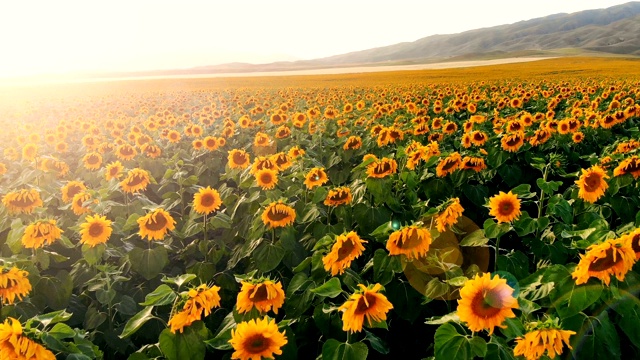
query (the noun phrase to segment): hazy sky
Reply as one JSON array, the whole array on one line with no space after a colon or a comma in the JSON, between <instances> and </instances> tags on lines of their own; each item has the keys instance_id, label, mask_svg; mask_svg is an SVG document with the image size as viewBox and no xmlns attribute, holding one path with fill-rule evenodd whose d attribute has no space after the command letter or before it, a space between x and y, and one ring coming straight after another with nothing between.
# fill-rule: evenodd
<instances>
[{"instance_id":1,"label":"hazy sky","mask_svg":"<svg viewBox=\"0 0 640 360\"><path fill-rule=\"evenodd\" d=\"M181 68L237 61L255 63L262 63L283 60L311 59L414 40L434 34L446 34L515 22L562 12L572 12L588 9L603 8L627 2L612 0L538 0L531 1L463 0L428 1L424 0L355 1L343 0L307 1L302 0L210 1L135 1L47 0L37 1L3 0L0 4L0 77L79 71L134 70Z\"/></svg>"}]
</instances>

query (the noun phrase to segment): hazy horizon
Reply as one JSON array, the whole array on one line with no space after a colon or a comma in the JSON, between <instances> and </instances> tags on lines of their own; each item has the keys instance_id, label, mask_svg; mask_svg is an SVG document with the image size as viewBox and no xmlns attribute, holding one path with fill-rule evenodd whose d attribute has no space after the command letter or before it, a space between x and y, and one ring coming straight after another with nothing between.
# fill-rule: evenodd
<instances>
[{"instance_id":1,"label":"hazy horizon","mask_svg":"<svg viewBox=\"0 0 640 360\"><path fill-rule=\"evenodd\" d=\"M454 0L439 4L417 1L402 0L391 3L356 1L345 3L334 0L319 2L306 2L281 0L268 2L250 1L220 2L188 1L152 1L93 3L76 0L53 2L31 1L0 4L0 45L3 55L0 59L0 78L86 72L120 72L188 68L237 62L257 64L274 62L315 59L404 42L409 42L435 34L449 34L512 23L555 14L610 7L630 1L577 1L502 2L494 0L482 2Z\"/></svg>"}]
</instances>

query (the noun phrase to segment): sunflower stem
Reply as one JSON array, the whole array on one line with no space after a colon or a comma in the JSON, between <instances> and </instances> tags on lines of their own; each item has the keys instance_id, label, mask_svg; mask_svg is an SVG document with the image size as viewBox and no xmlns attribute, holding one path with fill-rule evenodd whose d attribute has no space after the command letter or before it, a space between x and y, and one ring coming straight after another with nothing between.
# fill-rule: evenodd
<instances>
[{"instance_id":1,"label":"sunflower stem","mask_svg":"<svg viewBox=\"0 0 640 360\"><path fill-rule=\"evenodd\" d=\"M204 217L203 229L204 235L204 241L206 244L207 240L207 215L205 212Z\"/></svg>"},{"instance_id":2,"label":"sunflower stem","mask_svg":"<svg viewBox=\"0 0 640 360\"><path fill-rule=\"evenodd\" d=\"M500 247L499 247L501 236L502 235L498 235L498 236L496 239L495 253L494 266L494 272L498 270L498 263L499 251Z\"/></svg>"}]
</instances>

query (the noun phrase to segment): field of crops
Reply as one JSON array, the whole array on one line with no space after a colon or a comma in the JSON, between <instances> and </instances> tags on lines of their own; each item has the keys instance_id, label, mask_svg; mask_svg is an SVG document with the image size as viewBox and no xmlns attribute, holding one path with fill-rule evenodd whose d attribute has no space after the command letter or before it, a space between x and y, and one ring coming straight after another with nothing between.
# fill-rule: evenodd
<instances>
[{"instance_id":1,"label":"field of crops","mask_svg":"<svg viewBox=\"0 0 640 360\"><path fill-rule=\"evenodd\" d=\"M640 129L640 64L639 60L571 58L476 68L385 73L287 77L132 81L44 86L37 88L0 88L0 329L0 359L365 359L400 358L473 359L555 358L611 359L640 357L640 275L635 261L640 258Z\"/></svg>"}]
</instances>

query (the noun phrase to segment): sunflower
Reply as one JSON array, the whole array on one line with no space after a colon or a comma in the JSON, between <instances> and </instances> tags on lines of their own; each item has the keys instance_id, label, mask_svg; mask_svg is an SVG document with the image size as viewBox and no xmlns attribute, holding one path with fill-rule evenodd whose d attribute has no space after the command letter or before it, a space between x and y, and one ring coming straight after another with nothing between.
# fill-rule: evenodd
<instances>
[{"instance_id":1,"label":"sunflower","mask_svg":"<svg viewBox=\"0 0 640 360\"><path fill-rule=\"evenodd\" d=\"M274 189L278 182L278 172L272 169L268 169L264 168L266 169L259 170L254 174L257 184L264 190L269 190Z\"/></svg>"},{"instance_id":2,"label":"sunflower","mask_svg":"<svg viewBox=\"0 0 640 360\"><path fill-rule=\"evenodd\" d=\"M478 146L483 146L488 139L488 135L485 132L477 130L470 133L470 140L473 145Z\"/></svg>"},{"instance_id":3,"label":"sunflower","mask_svg":"<svg viewBox=\"0 0 640 360\"><path fill-rule=\"evenodd\" d=\"M212 136L208 136L204 138L203 143L205 148L209 151L215 151L218 147L218 142L216 138Z\"/></svg>"},{"instance_id":4,"label":"sunflower","mask_svg":"<svg viewBox=\"0 0 640 360\"><path fill-rule=\"evenodd\" d=\"M362 140L360 136L350 136L346 141L342 148L345 150L354 150L359 149L362 145Z\"/></svg>"},{"instance_id":5,"label":"sunflower","mask_svg":"<svg viewBox=\"0 0 640 360\"><path fill-rule=\"evenodd\" d=\"M270 228L284 227L293 224L296 217L295 210L291 207L285 204L281 201L273 202L268 205L262 214L261 218L264 224Z\"/></svg>"},{"instance_id":6,"label":"sunflower","mask_svg":"<svg viewBox=\"0 0 640 360\"><path fill-rule=\"evenodd\" d=\"M45 244L50 245L60 238L63 231L57 227L55 220L38 220L27 226L21 240L22 245L26 248L34 249L43 247Z\"/></svg>"},{"instance_id":7,"label":"sunflower","mask_svg":"<svg viewBox=\"0 0 640 360\"><path fill-rule=\"evenodd\" d=\"M5 360L19 359L38 360L56 360L55 355L49 350L40 344L31 339L23 333L21 323L15 319L10 317L0 324L0 359Z\"/></svg>"},{"instance_id":8,"label":"sunflower","mask_svg":"<svg viewBox=\"0 0 640 360\"><path fill-rule=\"evenodd\" d=\"M122 173L124 169L124 166L119 162L121 161L116 161L110 163L106 165L105 170L105 178L108 182L112 179L119 179L123 175Z\"/></svg>"},{"instance_id":9,"label":"sunflower","mask_svg":"<svg viewBox=\"0 0 640 360\"><path fill-rule=\"evenodd\" d=\"M595 277L599 279L608 286L610 282L611 275L615 275L618 280L623 281L627 272L632 268L636 260L636 255L631 243L625 238L618 239L609 239L603 243L589 246L585 255L581 255L581 259L572 275L578 285L586 283L590 277Z\"/></svg>"},{"instance_id":10,"label":"sunflower","mask_svg":"<svg viewBox=\"0 0 640 360\"><path fill-rule=\"evenodd\" d=\"M75 195L86 190L86 187L82 181L70 181L61 188L62 195L62 199L64 203L70 203Z\"/></svg>"},{"instance_id":11,"label":"sunflower","mask_svg":"<svg viewBox=\"0 0 640 360\"><path fill-rule=\"evenodd\" d=\"M257 132L254 138L254 146L260 147L261 146L267 146L269 145L271 141L268 135L264 133L260 132Z\"/></svg>"},{"instance_id":12,"label":"sunflower","mask_svg":"<svg viewBox=\"0 0 640 360\"><path fill-rule=\"evenodd\" d=\"M498 195L496 195L489 199L489 206L490 210L489 215L494 216L499 223L506 222L510 222L518 218L521 214L520 208L521 206L520 201L517 196L510 191L507 193L500 191Z\"/></svg>"},{"instance_id":13,"label":"sunflower","mask_svg":"<svg viewBox=\"0 0 640 360\"><path fill-rule=\"evenodd\" d=\"M342 316L343 326L343 331L358 332L362 330L365 316L367 320L368 326L372 326L374 322L386 321L388 311L394 308L393 306L384 295L379 292L382 288L381 284L377 283L370 289L362 284L358 284L359 290L352 294L346 302L338 308L344 312Z\"/></svg>"},{"instance_id":14,"label":"sunflower","mask_svg":"<svg viewBox=\"0 0 640 360\"><path fill-rule=\"evenodd\" d=\"M439 177L444 177L452 173L460 168L462 162L462 158L458 152L454 152L445 158L440 161L436 168L436 175Z\"/></svg>"},{"instance_id":15,"label":"sunflower","mask_svg":"<svg viewBox=\"0 0 640 360\"><path fill-rule=\"evenodd\" d=\"M121 145L116 149L115 153L118 159L125 161L134 159L137 154L137 153L136 149L132 146L126 143Z\"/></svg>"},{"instance_id":16,"label":"sunflower","mask_svg":"<svg viewBox=\"0 0 640 360\"><path fill-rule=\"evenodd\" d=\"M366 172L369 178L383 178L388 176L397 172L397 163L394 159L390 159L385 157L377 160L367 165L367 169Z\"/></svg>"},{"instance_id":17,"label":"sunflower","mask_svg":"<svg viewBox=\"0 0 640 360\"><path fill-rule=\"evenodd\" d=\"M517 152L524 143L524 133L520 132L515 133L511 134L502 137L501 142L502 148L507 151L512 152Z\"/></svg>"},{"instance_id":18,"label":"sunflower","mask_svg":"<svg viewBox=\"0 0 640 360\"><path fill-rule=\"evenodd\" d=\"M314 167L306 174L304 183L308 190L312 190L315 187L320 186L328 182L328 177L326 173L323 168Z\"/></svg>"},{"instance_id":19,"label":"sunflower","mask_svg":"<svg viewBox=\"0 0 640 360\"><path fill-rule=\"evenodd\" d=\"M14 303L16 298L20 301L33 289L28 278L29 273L27 271L21 270L15 267L7 268L3 266L0 266L0 304L10 305Z\"/></svg>"},{"instance_id":20,"label":"sunflower","mask_svg":"<svg viewBox=\"0 0 640 360\"><path fill-rule=\"evenodd\" d=\"M278 170L278 167L273 158L269 157L260 156L256 158L255 158L250 171L251 174L255 174L258 170L267 169Z\"/></svg>"},{"instance_id":21,"label":"sunflower","mask_svg":"<svg viewBox=\"0 0 640 360\"><path fill-rule=\"evenodd\" d=\"M529 139L529 143L533 146L537 146L543 144L550 139L551 135L551 132L547 130L543 129L539 129L537 130L536 130L533 136Z\"/></svg>"},{"instance_id":22,"label":"sunflower","mask_svg":"<svg viewBox=\"0 0 640 360\"><path fill-rule=\"evenodd\" d=\"M640 158L635 155L622 161L614 170L613 176L621 176L629 173L633 175L634 179L640 178Z\"/></svg>"},{"instance_id":23,"label":"sunflower","mask_svg":"<svg viewBox=\"0 0 640 360\"><path fill-rule=\"evenodd\" d=\"M597 165L595 165L586 170L582 168L582 174L579 179L580 180L575 181L579 188L578 196L583 200L588 202L593 203L603 196L608 187L606 180L609 176L605 173L604 169Z\"/></svg>"},{"instance_id":24,"label":"sunflower","mask_svg":"<svg viewBox=\"0 0 640 360\"><path fill-rule=\"evenodd\" d=\"M507 285L507 281L496 274L492 279L490 273L484 273L483 275L477 274L474 279L468 280L460 290L461 299L458 300L457 314L462 322L466 322L468 327L472 331L480 331L488 328L490 336L493 332L495 327L506 328L506 326L502 325L506 318L513 318L516 316L512 309L519 308L517 299L513 297L514 289Z\"/></svg>"},{"instance_id":25,"label":"sunflower","mask_svg":"<svg viewBox=\"0 0 640 360\"><path fill-rule=\"evenodd\" d=\"M134 168L129 171L126 176L119 184L123 191L132 194L146 189L150 182L150 177L149 173L145 170L138 168Z\"/></svg>"},{"instance_id":26,"label":"sunflower","mask_svg":"<svg viewBox=\"0 0 640 360\"><path fill-rule=\"evenodd\" d=\"M111 235L112 233L111 221L104 216L98 215L97 214L93 216L90 215L85 218L85 222L80 225L80 234L81 236L80 243L89 245L92 248L99 244L106 243Z\"/></svg>"},{"instance_id":27,"label":"sunflower","mask_svg":"<svg viewBox=\"0 0 640 360\"><path fill-rule=\"evenodd\" d=\"M573 133L572 137L572 141L577 144L581 142L584 138L584 134L582 132L578 131L574 133Z\"/></svg>"},{"instance_id":28,"label":"sunflower","mask_svg":"<svg viewBox=\"0 0 640 360\"><path fill-rule=\"evenodd\" d=\"M265 313L271 310L276 314L278 314L278 310L284 305L285 295L280 281L276 282L269 279L265 279L260 281L241 281L242 287L237 296L236 308L239 313L249 313L254 307L261 313Z\"/></svg>"},{"instance_id":29,"label":"sunflower","mask_svg":"<svg viewBox=\"0 0 640 360\"><path fill-rule=\"evenodd\" d=\"M153 159L157 158L162 155L162 150L159 146L152 144L146 144L144 145L143 145L142 149L145 155L146 156Z\"/></svg>"},{"instance_id":30,"label":"sunflower","mask_svg":"<svg viewBox=\"0 0 640 360\"><path fill-rule=\"evenodd\" d=\"M365 249L363 244L368 242L361 239L355 232L351 231L351 232L337 236L331 250L322 259L323 264L326 271L331 271L331 275L343 274L346 268L350 267L352 261L359 257Z\"/></svg>"},{"instance_id":31,"label":"sunflower","mask_svg":"<svg viewBox=\"0 0 640 360\"><path fill-rule=\"evenodd\" d=\"M288 150L288 156L293 160L305 154L305 150L304 150L297 146L295 146Z\"/></svg>"},{"instance_id":32,"label":"sunflower","mask_svg":"<svg viewBox=\"0 0 640 360\"><path fill-rule=\"evenodd\" d=\"M219 209L222 204L222 200L218 191L207 186L206 188L200 188L198 192L194 194L193 203L193 207L196 212L200 214L205 214L207 215Z\"/></svg>"},{"instance_id":33,"label":"sunflower","mask_svg":"<svg viewBox=\"0 0 640 360\"><path fill-rule=\"evenodd\" d=\"M281 125L276 131L275 136L278 139L283 139L288 137L291 135L291 131L289 127L285 125Z\"/></svg>"},{"instance_id":34,"label":"sunflower","mask_svg":"<svg viewBox=\"0 0 640 360\"><path fill-rule=\"evenodd\" d=\"M281 152L271 156L270 159L276 165L277 169L274 169L278 171L283 171L287 169L293 165L287 153L283 152Z\"/></svg>"},{"instance_id":35,"label":"sunflower","mask_svg":"<svg viewBox=\"0 0 640 360\"><path fill-rule=\"evenodd\" d=\"M139 226L139 236L144 239L146 237L148 241L155 240L162 240L169 230L174 230L176 222L168 212L163 209L159 208L136 220Z\"/></svg>"},{"instance_id":36,"label":"sunflower","mask_svg":"<svg viewBox=\"0 0 640 360\"><path fill-rule=\"evenodd\" d=\"M327 195L324 201L324 205L336 207L340 205L347 205L351 203L353 199L351 191L349 187L344 186L342 187L338 187L330 190Z\"/></svg>"},{"instance_id":37,"label":"sunflower","mask_svg":"<svg viewBox=\"0 0 640 360\"><path fill-rule=\"evenodd\" d=\"M168 323L171 332L175 334L178 330L181 334L184 328L191 325L194 322L202 319L202 315L206 316L210 315L211 311L214 307L219 307L221 298L219 294L220 286L212 286L210 287L206 284L200 284L197 288L193 288L188 291L181 294L181 298L186 299L181 311L174 313L171 317Z\"/></svg>"},{"instance_id":38,"label":"sunflower","mask_svg":"<svg viewBox=\"0 0 640 360\"><path fill-rule=\"evenodd\" d=\"M62 141L58 142L57 142L55 146L55 151L59 153L66 153L68 150L68 145L66 142Z\"/></svg>"},{"instance_id":39,"label":"sunflower","mask_svg":"<svg viewBox=\"0 0 640 360\"><path fill-rule=\"evenodd\" d=\"M282 354L281 348L288 343L284 332L278 331L278 326L274 319L270 320L266 317L262 319L253 319L247 322L240 322L235 329L231 329L231 338L229 341L234 350L231 359L252 360L270 359Z\"/></svg>"},{"instance_id":40,"label":"sunflower","mask_svg":"<svg viewBox=\"0 0 640 360\"><path fill-rule=\"evenodd\" d=\"M5 164L4 163L0 163L0 175L2 175L6 174L7 170L7 168Z\"/></svg>"},{"instance_id":41,"label":"sunflower","mask_svg":"<svg viewBox=\"0 0 640 360\"><path fill-rule=\"evenodd\" d=\"M467 156L462 160L461 167L464 170L472 170L476 172L480 172L483 170L487 167L483 158L477 157L471 157Z\"/></svg>"},{"instance_id":42,"label":"sunflower","mask_svg":"<svg viewBox=\"0 0 640 360\"><path fill-rule=\"evenodd\" d=\"M2 200L3 204L8 210L10 214L16 214L25 213L30 214L34 209L43 205L39 192L34 189L27 190L26 188L15 192L10 192L5 195Z\"/></svg>"},{"instance_id":43,"label":"sunflower","mask_svg":"<svg viewBox=\"0 0 640 360\"><path fill-rule=\"evenodd\" d=\"M86 203L91 201L92 197L87 191L83 191L74 195L72 202L72 209L75 215L80 215L91 212L91 210Z\"/></svg>"},{"instance_id":44,"label":"sunflower","mask_svg":"<svg viewBox=\"0 0 640 360\"><path fill-rule=\"evenodd\" d=\"M32 143L28 143L23 147L22 152L22 159L26 161L34 161L37 155L38 149L37 145L36 145Z\"/></svg>"},{"instance_id":45,"label":"sunflower","mask_svg":"<svg viewBox=\"0 0 640 360\"><path fill-rule=\"evenodd\" d=\"M460 204L459 198L451 198L448 205L442 212L438 214L436 218L436 222L437 230L441 233L445 232L448 227L455 225L458 221L459 217L462 216L464 209Z\"/></svg>"},{"instance_id":46,"label":"sunflower","mask_svg":"<svg viewBox=\"0 0 640 360\"><path fill-rule=\"evenodd\" d=\"M175 130L169 130L169 131L167 134L167 139L172 143L177 143L179 142L181 137L179 132Z\"/></svg>"},{"instance_id":47,"label":"sunflower","mask_svg":"<svg viewBox=\"0 0 640 360\"><path fill-rule=\"evenodd\" d=\"M196 150L201 150L204 146L204 144L202 140L200 139L195 139L197 140L193 140L192 145L193 149Z\"/></svg>"},{"instance_id":48,"label":"sunflower","mask_svg":"<svg viewBox=\"0 0 640 360\"><path fill-rule=\"evenodd\" d=\"M100 169L100 168L102 164L102 157L99 153L95 152L92 152L85 155L82 160L85 168L94 171Z\"/></svg>"},{"instance_id":49,"label":"sunflower","mask_svg":"<svg viewBox=\"0 0 640 360\"><path fill-rule=\"evenodd\" d=\"M228 152L228 164L231 169L244 169L248 167L250 163L250 155L246 151L237 149L233 149Z\"/></svg>"},{"instance_id":50,"label":"sunflower","mask_svg":"<svg viewBox=\"0 0 640 360\"><path fill-rule=\"evenodd\" d=\"M410 226L406 226L390 234L389 238L386 244L387 249L391 255L405 255L409 259L416 259L425 256L429 249L432 242L432 238L430 233L428 230L418 226L412 225Z\"/></svg>"},{"instance_id":51,"label":"sunflower","mask_svg":"<svg viewBox=\"0 0 640 360\"><path fill-rule=\"evenodd\" d=\"M569 338L577 333L569 330L562 330L559 328L544 328L533 330L528 332L522 337L516 338L516 344L514 351L514 356L524 356L528 360L539 360L547 351L547 356L552 359L557 355L562 354L563 342L571 349Z\"/></svg>"}]
</instances>

